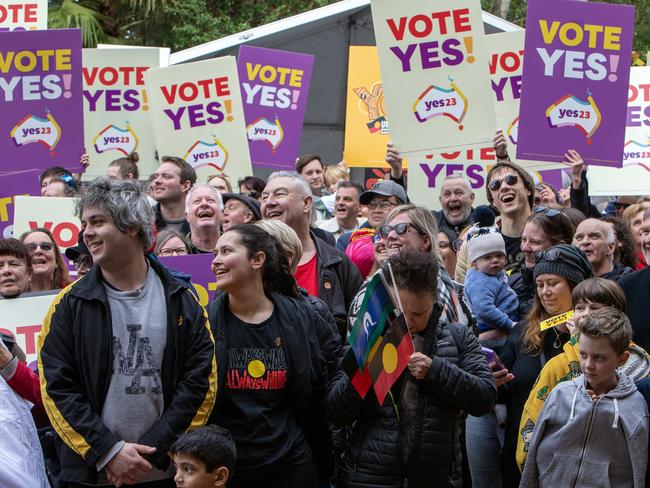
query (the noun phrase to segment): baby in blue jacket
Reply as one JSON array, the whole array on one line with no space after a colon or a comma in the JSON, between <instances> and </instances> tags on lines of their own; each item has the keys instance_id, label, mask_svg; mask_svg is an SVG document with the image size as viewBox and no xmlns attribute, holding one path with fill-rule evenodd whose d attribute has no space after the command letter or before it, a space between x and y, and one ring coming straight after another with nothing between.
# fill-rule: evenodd
<instances>
[{"instance_id":1,"label":"baby in blue jacket","mask_svg":"<svg viewBox=\"0 0 650 488\"><path fill-rule=\"evenodd\" d=\"M494 215L488 211L479 215L479 221L470 230L467 237L467 243L469 259L472 264L466 275L464 287L466 297L478 321L480 334L492 329L499 329L506 332L513 327L518 319L518 300L516 294L508 285L505 270L506 257L504 240L499 230L494 224Z\"/></svg>"}]
</instances>

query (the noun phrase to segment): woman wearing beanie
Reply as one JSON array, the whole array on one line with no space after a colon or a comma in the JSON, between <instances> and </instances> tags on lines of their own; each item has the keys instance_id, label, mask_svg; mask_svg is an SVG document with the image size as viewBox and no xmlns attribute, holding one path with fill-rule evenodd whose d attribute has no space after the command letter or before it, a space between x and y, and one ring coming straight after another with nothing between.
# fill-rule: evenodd
<instances>
[{"instance_id":1,"label":"woman wearing beanie","mask_svg":"<svg viewBox=\"0 0 650 488\"><path fill-rule=\"evenodd\" d=\"M501 358L505 367L515 378L499 387L499 402L506 403L508 414L502 458L503 487L519 487L520 475L515 458L519 424L524 406L536 379L546 362L563 351L563 346L569 339L570 333L564 324L541 331L540 323L549 318L572 310L572 290L580 282L592 276L592 268L584 252L571 245L559 244L540 252L536 257L536 262L533 274L537 289L532 308L526 320L520 322L513 328L503 349Z\"/></svg>"}]
</instances>

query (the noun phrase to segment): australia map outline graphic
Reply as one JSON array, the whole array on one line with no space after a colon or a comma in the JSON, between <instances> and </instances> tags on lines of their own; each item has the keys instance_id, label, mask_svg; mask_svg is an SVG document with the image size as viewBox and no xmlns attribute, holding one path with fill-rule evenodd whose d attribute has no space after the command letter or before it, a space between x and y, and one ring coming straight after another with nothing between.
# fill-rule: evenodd
<instances>
[{"instance_id":1,"label":"australia map outline graphic","mask_svg":"<svg viewBox=\"0 0 650 488\"><path fill-rule=\"evenodd\" d=\"M511 123L508 128L507 131L507 135L509 139L513 145L517 145L518 136L518 132L519 116L517 116Z\"/></svg>"},{"instance_id":2,"label":"australia map outline graphic","mask_svg":"<svg viewBox=\"0 0 650 488\"><path fill-rule=\"evenodd\" d=\"M224 169L228 161L228 152L224 145L214 136L213 142L209 142L198 140L190 146L183 159L185 159L194 169L202 166L211 166L220 171Z\"/></svg>"},{"instance_id":3,"label":"australia map outline graphic","mask_svg":"<svg viewBox=\"0 0 650 488\"><path fill-rule=\"evenodd\" d=\"M593 136L602 122L602 116L591 93L587 92L587 100L583 100L572 94L568 94L562 97L549 106L546 112L546 116L548 123L551 128L574 127L581 131L587 139L587 144L591 144Z\"/></svg>"},{"instance_id":4,"label":"australia map outline graphic","mask_svg":"<svg viewBox=\"0 0 650 488\"><path fill-rule=\"evenodd\" d=\"M626 142L624 148L623 167L638 165L650 172L650 137L647 137L646 142L639 142L633 139Z\"/></svg>"},{"instance_id":5,"label":"australia map outline graphic","mask_svg":"<svg viewBox=\"0 0 650 488\"><path fill-rule=\"evenodd\" d=\"M46 118L39 117L33 114L28 115L15 125L10 132L11 137L16 146L23 146L33 143L38 143L43 145L50 151L50 155L55 155L54 150L61 139L62 133L61 128L49 110L46 109Z\"/></svg>"},{"instance_id":6,"label":"australia map outline graphic","mask_svg":"<svg viewBox=\"0 0 650 488\"><path fill-rule=\"evenodd\" d=\"M247 136L249 141L262 141L268 143L274 155L278 147L284 139L284 131L277 115L276 114L274 122L264 117L260 117L251 122L247 127Z\"/></svg>"},{"instance_id":7,"label":"australia map outline graphic","mask_svg":"<svg viewBox=\"0 0 650 488\"><path fill-rule=\"evenodd\" d=\"M451 78L450 81L450 88L445 88L431 84L418 98L414 103L412 109L418 122L422 123L432 118L439 117L447 117L454 121L458 126L459 130L463 129L462 122L466 115L468 110L468 100Z\"/></svg>"},{"instance_id":8,"label":"australia map outline graphic","mask_svg":"<svg viewBox=\"0 0 650 488\"><path fill-rule=\"evenodd\" d=\"M93 140L93 144L95 148L96 152L100 154L112 150L116 150L127 156L137 149L139 141L137 135L131 126L127 121L127 125L125 129L119 127L113 124L107 126L98 133Z\"/></svg>"}]
</instances>

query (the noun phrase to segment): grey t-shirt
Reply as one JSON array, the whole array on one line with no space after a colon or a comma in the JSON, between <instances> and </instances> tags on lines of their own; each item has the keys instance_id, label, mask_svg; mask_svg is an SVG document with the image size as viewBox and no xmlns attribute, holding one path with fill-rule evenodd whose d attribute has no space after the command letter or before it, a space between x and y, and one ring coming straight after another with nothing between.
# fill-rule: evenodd
<instances>
[{"instance_id":1,"label":"grey t-shirt","mask_svg":"<svg viewBox=\"0 0 650 488\"><path fill-rule=\"evenodd\" d=\"M113 367L110 384L101 415L104 423L112 432L126 442L135 442L150 429L155 422L161 417L164 410L164 403L161 378L161 368L166 341L167 327L166 307L164 289L161 280L153 270L149 269L145 281L139 290L123 292L115 289L105 284L112 320L112 331Z\"/></svg>"}]
</instances>

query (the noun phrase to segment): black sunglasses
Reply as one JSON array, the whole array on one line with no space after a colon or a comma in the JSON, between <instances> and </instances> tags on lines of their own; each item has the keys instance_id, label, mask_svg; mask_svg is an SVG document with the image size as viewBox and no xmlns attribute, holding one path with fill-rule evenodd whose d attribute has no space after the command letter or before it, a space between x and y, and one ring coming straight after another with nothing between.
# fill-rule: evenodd
<instances>
[{"instance_id":1,"label":"black sunglasses","mask_svg":"<svg viewBox=\"0 0 650 488\"><path fill-rule=\"evenodd\" d=\"M380 227L378 233L382 237L380 238L386 239L390 233L393 229L397 235L400 236L406 234L410 228L414 226L410 223L399 223L395 225L387 225Z\"/></svg>"},{"instance_id":2,"label":"black sunglasses","mask_svg":"<svg viewBox=\"0 0 650 488\"><path fill-rule=\"evenodd\" d=\"M560 249L551 248L543 251L539 251L535 252L534 257L536 263L543 259L547 261L551 261L552 262L557 260L561 253Z\"/></svg>"},{"instance_id":3,"label":"black sunglasses","mask_svg":"<svg viewBox=\"0 0 650 488\"><path fill-rule=\"evenodd\" d=\"M510 174L501 179L495 179L490 182L488 186L489 190L494 192L498 191L501 187L502 183L505 183L510 186L513 186L517 184L519 177L516 175Z\"/></svg>"},{"instance_id":4,"label":"black sunglasses","mask_svg":"<svg viewBox=\"0 0 650 488\"><path fill-rule=\"evenodd\" d=\"M561 212L555 209L550 208L543 206L539 205L541 206L536 206L532 209L534 213L541 213L548 217L552 218L561 214Z\"/></svg>"}]
</instances>

